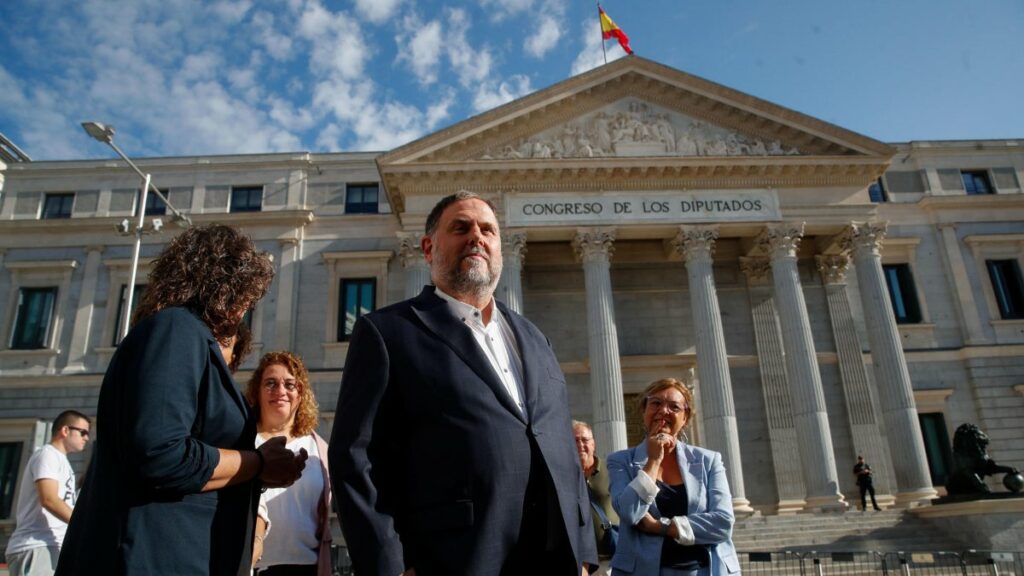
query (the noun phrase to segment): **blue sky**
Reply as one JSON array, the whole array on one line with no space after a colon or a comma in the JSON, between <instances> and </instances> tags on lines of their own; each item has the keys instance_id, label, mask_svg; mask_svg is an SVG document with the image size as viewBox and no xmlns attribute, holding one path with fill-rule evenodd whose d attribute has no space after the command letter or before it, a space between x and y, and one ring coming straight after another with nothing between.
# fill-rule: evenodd
<instances>
[{"instance_id":1,"label":"blue sky","mask_svg":"<svg viewBox=\"0 0 1024 576\"><path fill-rule=\"evenodd\" d=\"M36 160L108 157L112 152L85 136L78 124L85 119L107 122L117 127L117 142L133 157L297 151L386 150L602 64L595 2L575 0L279 0L131 0L0 0L0 131ZM1024 138L1024 3L1019 0L863 0L839 2L827 0L604 0L603 7L631 39L636 54L886 142L937 139ZM614 42L607 43L609 60L625 55Z\"/></svg>"}]
</instances>

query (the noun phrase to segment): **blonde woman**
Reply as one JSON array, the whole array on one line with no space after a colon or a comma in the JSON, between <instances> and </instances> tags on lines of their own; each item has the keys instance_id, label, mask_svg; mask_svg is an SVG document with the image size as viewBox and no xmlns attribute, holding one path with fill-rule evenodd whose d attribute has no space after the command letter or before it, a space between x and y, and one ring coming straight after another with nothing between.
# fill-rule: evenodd
<instances>
[{"instance_id":1,"label":"blonde woman","mask_svg":"<svg viewBox=\"0 0 1024 576\"><path fill-rule=\"evenodd\" d=\"M640 405L646 438L638 446L610 454L607 459L613 505L620 518L620 531L617 549L612 561L613 574L645 576L723 576L739 573L740 569L731 538L734 519L730 491L720 453L692 446L679 439L694 413L693 395L683 383L675 379L663 379L651 383L642 394Z\"/></svg>"}]
</instances>

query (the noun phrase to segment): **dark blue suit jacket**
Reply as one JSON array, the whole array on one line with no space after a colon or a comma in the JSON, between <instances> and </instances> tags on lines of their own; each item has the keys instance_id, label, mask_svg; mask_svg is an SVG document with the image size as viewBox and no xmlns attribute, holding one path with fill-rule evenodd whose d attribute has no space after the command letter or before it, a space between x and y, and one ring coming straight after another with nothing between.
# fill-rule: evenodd
<instances>
[{"instance_id":1,"label":"dark blue suit jacket","mask_svg":"<svg viewBox=\"0 0 1024 576\"><path fill-rule=\"evenodd\" d=\"M130 331L111 360L100 391L93 456L64 541L57 575L133 574L247 574L251 557L252 523L259 492L251 481L219 490L200 493L219 461L217 448L252 449L256 427L249 408L233 382L216 342L206 325L188 309L170 307L141 322Z\"/></svg>"},{"instance_id":2,"label":"dark blue suit jacket","mask_svg":"<svg viewBox=\"0 0 1024 576\"><path fill-rule=\"evenodd\" d=\"M576 560L597 563L586 487L573 442L564 376L546 338L528 320L498 304L514 331L524 365L526 416L513 402L467 327L454 317L447 304L428 286L419 296L364 316L355 325L343 374L330 449L330 473L343 530L356 573L365 576L398 576L407 566L416 568L419 576L497 575L519 535L532 452L536 450L553 481L556 503L548 523L564 529Z\"/></svg>"}]
</instances>

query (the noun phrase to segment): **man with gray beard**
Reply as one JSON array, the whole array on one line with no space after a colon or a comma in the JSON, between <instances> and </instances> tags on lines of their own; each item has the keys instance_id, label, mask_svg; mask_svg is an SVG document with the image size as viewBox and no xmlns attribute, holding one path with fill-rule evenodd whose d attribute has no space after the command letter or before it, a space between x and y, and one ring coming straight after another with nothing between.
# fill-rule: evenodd
<instances>
[{"instance_id":1,"label":"man with gray beard","mask_svg":"<svg viewBox=\"0 0 1024 576\"><path fill-rule=\"evenodd\" d=\"M473 193L464 191L442 198L429 214L421 243L434 286L426 286L419 296L362 316L355 325L343 374L329 456L334 497L354 570L359 575L509 576L522 574L587 575L585 564L597 564L586 486L573 443L564 376L546 338L534 325L492 298L502 269L500 232L493 205Z\"/></svg>"}]
</instances>

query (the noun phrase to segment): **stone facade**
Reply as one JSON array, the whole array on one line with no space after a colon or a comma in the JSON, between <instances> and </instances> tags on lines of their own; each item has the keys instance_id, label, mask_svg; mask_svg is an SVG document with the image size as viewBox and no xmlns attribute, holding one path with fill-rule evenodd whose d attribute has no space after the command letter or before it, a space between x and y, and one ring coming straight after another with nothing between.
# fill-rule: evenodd
<instances>
[{"instance_id":1,"label":"stone facade","mask_svg":"<svg viewBox=\"0 0 1024 576\"><path fill-rule=\"evenodd\" d=\"M563 366L574 416L594 423L601 453L638 441L631 400L652 379L673 376L693 386L699 403L689 440L724 453L737 510L779 514L844 508L858 499L851 468L859 452L873 465L883 506L919 506L943 489L934 484L955 427L970 420L991 437L990 455L1003 464L1024 468L1024 319L1007 316L987 262L1024 263L1024 140L885 144L634 56L602 67L384 154L309 153L142 159L138 163L196 224L218 222L239 226L274 257L278 278L251 318L256 345L238 378L244 381L261 352L290 348L305 357L323 410L321 432L329 433L346 348L343 282L370 281L377 308L414 294L429 278L418 245L426 214L439 197L460 189L476 190L496 202L506 238L506 269L499 293L546 332ZM42 441L41 424L67 407L94 413L102 373L115 348L121 290L128 278L132 239L115 234L114 225L133 214L138 181L120 161L10 162L1 173L0 228L0 446L21 445L16 479L31 449ZM15 349L20 299L32 288L56 288L40 347ZM172 224L144 238L139 279L176 229ZM231 196L246 186L261 190L260 211L231 211ZM43 218L47 195L74 194L69 218ZM378 201L356 206L347 195L362 185L378 185ZM901 283L905 322L896 322L889 281L894 274ZM988 180L990 194L966 194L963 174ZM869 189L880 181L884 198L871 199ZM71 458L84 471L89 451Z\"/></svg>"}]
</instances>

